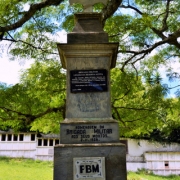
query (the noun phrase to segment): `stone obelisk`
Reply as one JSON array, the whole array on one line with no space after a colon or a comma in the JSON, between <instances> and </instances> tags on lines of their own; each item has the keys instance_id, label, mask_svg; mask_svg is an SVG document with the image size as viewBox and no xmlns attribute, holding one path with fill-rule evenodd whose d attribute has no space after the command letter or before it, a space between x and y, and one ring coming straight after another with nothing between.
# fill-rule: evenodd
<instances>
[{"instance_id":1,"label":"stone obelisk","mask_svg":"<svg viewBox=\"0 0 180 180\"><path fill-rule=\"evenodd\" d=\"M118 48L118 43L108 43L108 34L103 31L101 14L99 13L87 12L97 0L93 0L91 5L89 0L73 0L69 3L75 3L80 1L88 10L82 13L75 14L75 26L73 31L67 35L67 44L58 44L58 48L63 68L67 69L66 112L66 118L60 125L60 144L54 147L54 180L127 180L126 169L126 149L124 145L119 142L119 129L118 122L112 118L111 113L110 90L110 69L115 67Z\"/></svg>"}]
</instances>

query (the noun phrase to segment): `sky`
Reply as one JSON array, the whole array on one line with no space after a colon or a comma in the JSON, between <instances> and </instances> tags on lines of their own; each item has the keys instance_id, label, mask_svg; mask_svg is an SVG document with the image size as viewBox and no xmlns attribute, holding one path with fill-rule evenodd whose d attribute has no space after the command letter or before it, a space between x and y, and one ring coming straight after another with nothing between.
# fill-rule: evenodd
<instances>
[{"instance_id":1,"label":"sky","mask_svg":"<svg viewBox=\"0 0 180 180\"><path fill-rule=\"evenodd\" d=\"M168 86L169 88L173 88L174 89L170 89L170 91L167 97L172 97L172 98L176 97L175 93L179 87L175 88L172 87L174 87L180 84L179 80L175 80L175 78L173 81L169 81L169 79L166 75L166 68L163 66L159 68L159 71L161 75L161 77L163 80L162 84L168 84ZM172 69L173 67L174 72L180 72L180 63L178 62L172 62L171 65Z\"/></svg>"},{"instance_id":2,"label":"sky","mask_svg":"<svg viewBox=\"0 0 180 180\"><path fill-rule=\"evenodd\" d=\"M16 61L10 61L8 57L6 56L4 56L0 58L0 82L3 82L9 84L15 84L19 82L20 72L20 70L24 69L29 68L32 62L33 61L27 61L22 64L20 62Z\"/></svg>"}]
</instances>

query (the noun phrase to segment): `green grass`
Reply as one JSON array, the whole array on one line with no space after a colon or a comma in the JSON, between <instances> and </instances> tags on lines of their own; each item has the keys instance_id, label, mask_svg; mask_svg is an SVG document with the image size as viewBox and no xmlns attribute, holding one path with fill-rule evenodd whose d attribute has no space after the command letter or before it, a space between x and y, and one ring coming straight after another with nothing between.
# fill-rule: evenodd
<instances>
[{"instance_id":1,"label":"green grass","mask_svg":"<svg viewBox=\"0 0 180 180\"><path fill-rule=\"evenodd\" d=\"M14 158L0 157L0 180L52 180L53 178L53 162L35 160L20 158ZM127 180L180 180L180 176L157 176L152 174L152 173L145 170L141 170L136 173L132 172L128 172L128 175Z\"/></svg>"},{"instance_id":2,"label":"green grass","mask_svg":"<svg viewBox=\"0 0 180 180\"><path fill-rule=\"evenodd\" d=\"M53 178L53 164L52 162L42 161L37 160L37 161L29 159L18 158L14 158L0 157L0 180L52 180Z\"/></svg>"},{"instance_id":3,"label":"green grass","mask_svg":"<svg viewBox=\"0 0 180 180\"><path fill-rule=\"evenodd\" d=\"M139 170L139 171L135 173L136 172L128 172L128 176L127 180L180 180L180 176L175 175L165 176L158 176L153 174L153 173L146 170Z\"/></svg>"}]
</instances>

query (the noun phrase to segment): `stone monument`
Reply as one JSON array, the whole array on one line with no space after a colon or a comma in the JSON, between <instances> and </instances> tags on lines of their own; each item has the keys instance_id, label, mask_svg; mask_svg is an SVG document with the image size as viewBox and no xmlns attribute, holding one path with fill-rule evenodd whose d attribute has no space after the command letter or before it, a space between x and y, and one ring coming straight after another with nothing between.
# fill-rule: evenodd
<instances>
[{"instance_id":1,"label":"stone monument","mask_svg":"<svg viewBox=\"0 0 180 180\"><path fill-rule=\"evenodd\" d=\"M58 49L63 68L67 69L66 112L66 118L60 125L60 144L54 147L54 180L127 180L126 169L126 150L125 146L119 142L119 129L118 122L112 118L111 113L110 90L110 69L115 67L118 48L118 43L108 43L108 35L103 30L101 18L102 14L98 13L89 12L93 4L100 2L107 3L107 0L70 0L70 4L80 2L87 9L82 13L75 14L75 26L73 31L67 35L67 44L58 44Z\"/></svg>"}]
</instances>

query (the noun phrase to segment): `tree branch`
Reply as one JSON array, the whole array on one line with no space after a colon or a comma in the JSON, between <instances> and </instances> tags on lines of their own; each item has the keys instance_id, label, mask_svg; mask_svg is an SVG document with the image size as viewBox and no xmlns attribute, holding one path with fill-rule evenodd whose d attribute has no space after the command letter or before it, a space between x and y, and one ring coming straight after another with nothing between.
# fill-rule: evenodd
<instances>
[{"instance_id":1,"label":"tree branch","mask_svg":"<svg viewBox=\"0 0 180 180\"><path fill-rule=\"evenodd\" d=\"M141 111L156 111L158 109L153 109L141 108L127 107L119 106L121 107L117 107L115 108L122 109L134 110Z\"/></svg>"},{"instance_id":2,"label":"tree branch","mask_svg":"<svg viewBox=\"0 0 180 180\"><path fill-rule=\"evenodd\" d=\"M32 18L35 13L46 7L53 5L57 6L58 5L62 2L64 1L62 0L46 0L44 1L43 1L39 3L30 5L30 9L26 12L24 14L21 19L20 19L16 22L13 24L7 25L9 26L1 27L0 25L0 29L1 35L2 37L2 34L9 31L14 30L20 27L25 23L31 18Z\"/></svg>"},{"instance_id":3,"label":"tree branch","mask_svg":"<svg viewBox=\"0 0 180 180\"><path fill-rule=\"evenodd\" d=\"M169 15L170 1L172 0L167 0L166 10L165 15L162 22L162 24L163 22L162 27L160 31L163 32L167 30L168 30L167 21Z\"/></svg>"},{"instance_id":4,"label":"tree branch","mask_svg":"<svg viewBox=\"0 0 180 180\"><path fill-rule=\"evenodd\" d=\"M124 122L132 123L133 122L140 121L146 123L146 122L142 120L145 119L150 116L147 116L149 115L145 116L144 117L132 120L127 120Z\"/></svg>"},{"instance_id":5,"label":"tree branch","mask_svg":"<svg viewBox=\"0 0 180 180\"><path fill-rule=\"evenodd\" d=\"M27 125L31 124L35 119L42 117L47 114L49 113L61 111L63 112L65 107L63 106L59 106L61 107L48 108L43 112L40 113L36 115L28 114L17 111L4 107L0 107L0 109L1 109L8 113L15 113L19 116L18 119L21 120L25 121Z\"/></svg>"},{"instance_id":6,"label":"tree branch","mask_svg":"<svg viewBox=\"0 0 180 180\"><path fill-rule=\"evenodd\" d=\"M119 121L123 123L124 126L126 126L123 120L122 120L120 115L116 107L113 106L113 108L116 114Z\"/></svg>"},{"instance_id":7,"label":"tree branch","mask_svg":"<svg viewBox=\"0 0 180 180\"><path fill-rule=\"evenodd\" d=\"M39 46L35 46L32 44L22 40L15 40L14 38L10 39L6 38L1 39L4 40L14 42L20 42L25 44L35 49L41 50L43 52L50 54L58 55L58 53L54 53L47 50Z\"/></svg>"},{"instance_id":8,"label":"tree branch","mask_svg":"<svg viewBox=\"0 0 180 180\"><path fill-rule=\"evenodd\" d=\"M180 85L175 86L167 89L173 89L179 87L180 87Z\"/></svg>"},{"instance_id":9,"label":"tree branch","mask_svg":"<svg viewBox=\"0 0 180 180\"><path fill-rule=\"evenodd\" d=\"M125 9L129 8L134 10L141 15L143 15L143 13L138 9L130 5L124 6L126 5L122 5L119 7L123 8L127 8Z\"/></svg>"},{"instance_id":10,"label":"tree branch","mask_svg":"<svg viewBox=\"0 0 180 180\"><path fill-rule=\"evenodd\" d=\"M139 74L137 69L134 64L135 64L136 61L132 63L131 64L134 69L136 73L136 78L138 81Z\"/></svg>"},{"instance_id":11,"label":"tree branch","mask_svg":"<svg viewBox=\"0 0 180 180\"><path fill-rule=\"evenodd\" d=\"M122 67L121 70L124 71L125 66L128 64L135 58L139 55L141 55L140 57L134 60L131 64L133 63L133 64L142 59L153 50L159 46L167 43L171 45L173 45L179 49L180 49L180 45L178 41L177 40L178 37L180 37L180 29L179 29L173 33L168 36L166 36L162 33L167 30L168 30L167 20L169 16L170 10L170 2L173 0L167 0L166 7L166 9L164 13L163 12L162 27L159 29L158 29L154 27L150 27L154 33L162 39L162 41L160 41L151 46L150 48L141 50L142 51L133 51L129 50L125 51L118 51L121 53L127 53L134 54L124 62ZM129 8L134 10L141 15L143 15L143 11L142 13L139 9L128 4L126 7L126 5L122 5L119 7L125 8Z\"/></svg>"},{"instance_id":12,"label":"tree branch","mask_svg":"<svg viewBox=\"0 0 180 180\"><path fill-rule=\"evenodd\" d=\"M122 0L112 0L108 1L108 2L107 6L104 7L102 11L102 20L103 18L102 22L104 26L106 20L107 19L113 15L114 13L119 7L122 2Z\"/></svg>"},{"instance_id":13,"label":"tree branch","mask_svg":"<svg viewBox=\"0 0 180 180\"><path fill-rule=\"evenodd\" d=\"M133 55L124 62L123 61L123 65L121 69L124 73L124 70L125 66L133 60L136 56L141 55L141 57L137 58L133 63L138 61L142 59L148 54L154 50L156 48L164 44L168 43L168 44L176 46L179 50L180 49L180 45L177 40L178 37L180 37L180 29L177 30L177 31L165 38L164 37L162 41L159 41L153 44L150 48L144 49L140 51L128 51L126 52L128 53L132 53ZM121 51L120 49L119 53L125 53L126 51Z\"/></svg>"}]
</instances>

